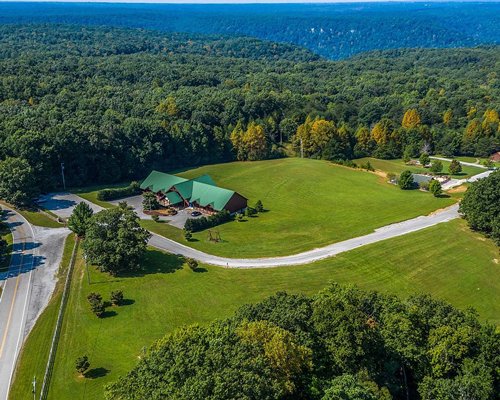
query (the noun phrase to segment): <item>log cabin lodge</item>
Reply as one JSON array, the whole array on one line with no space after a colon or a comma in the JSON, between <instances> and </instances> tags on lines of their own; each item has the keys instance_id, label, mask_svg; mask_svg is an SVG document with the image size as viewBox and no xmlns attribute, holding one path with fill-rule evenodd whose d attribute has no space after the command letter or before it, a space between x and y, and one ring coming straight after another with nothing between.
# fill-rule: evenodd
<instances>
[{"instance_id":1,"label":"log cabin lodge","mask_svg":"<svg viewBox=\"0 0 500 400\"><path fill-rule=\"evenodd\" d=\"M234 213L242 211L247 207L247 198L234 191L219 187L215 183L209 175L204 175L190 180L173 175L153 170L140 186L143 191L150 191L155 193L159 201L162 206L179 208L192 207L208 214L212 214L224 210Z\"/></svg>"}]
</instances>

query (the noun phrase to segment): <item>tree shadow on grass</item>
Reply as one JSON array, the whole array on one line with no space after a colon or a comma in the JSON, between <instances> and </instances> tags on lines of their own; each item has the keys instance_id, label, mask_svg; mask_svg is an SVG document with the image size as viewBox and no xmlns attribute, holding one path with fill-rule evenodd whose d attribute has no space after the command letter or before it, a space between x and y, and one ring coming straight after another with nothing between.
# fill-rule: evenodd
<instances>
[{"instance_id":1,"label":"tree shadow on grass","mask_svg":"<svg viewBox=\"0 0 500 400\"><path fill-rule=\"evenodd\" d=\"M149 274L164 273L173 273L183 267L183 258L177 255L169 254L153 249L148 249L141 264L141 270L120 274L120 277L126 278L127 277L142 277Z\"/></svg>"},{"instance_id":2,"label":"tree shadow on grass","mask_svg":"<svg viewBox=\"0 0 500 400\"><path fill-rule=\"evenodd\" d=\"M131 299L123 299L120 305L121 306L126 306L131 305L135 303L135 300Z\"/></svg>"},{"instance_id":3,"label":"tree shadow on grass","mask_svg":"<svg viewBox=\"0 0 500 400\"><path fill-rule=\"evenodd\" d=\"M202 267L200 267L196 268L193 272L198 273L205 273L209 271L207 269Z\"/></svg>"},{"instance_id":4,"label":"tree shadow on grass","mask_svg":"<svg viewBox=\"0 0 500 400\"><path fill-rule=\"evenodd\" d=\"M112 310L107 310L102 314L101 318L103 319L113 317L118 315L116 311Z\"/></svg>"},{"instance_id":5,"label":"tree shadow on grass","mask_svg":"<svg viewBox=\"0 0 500 400\"><path fill-rule=\"evenodd\" d=\"M447 194L443 193L443 194L438 195L435 197L442 198L450 198L451 196Z\"/></svg>"},{"instance_id":6,"label":"tree shadow on grass","mask_svg":"<svg viewBox=\"0 0 500 400\"><path fill-rule=\"evenodd\" d=\"M102 367L98 367L100 368L94 368L89 370L85 373L85 377L91 379L95 379L103 377L107 375L107 374L111 371L107 369Z\"/></svg>"}]
</instances>

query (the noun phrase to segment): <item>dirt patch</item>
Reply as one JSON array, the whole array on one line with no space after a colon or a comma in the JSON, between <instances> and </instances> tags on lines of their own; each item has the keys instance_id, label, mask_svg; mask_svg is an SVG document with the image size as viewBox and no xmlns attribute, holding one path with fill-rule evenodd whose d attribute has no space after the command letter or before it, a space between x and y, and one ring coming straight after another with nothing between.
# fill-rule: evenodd
<instances>
[{"instance_id":1,"label":"dirt patch","mask_svg":"<svg viewBox=\"0 0 500 400\"><path fill-rule=\"evenodd\" d=\"M465 185L460 185L460 186L453 188L447 191L449 193L462 193L466 192L467 188L467 186Z\"/></svg>"}]
</instances>

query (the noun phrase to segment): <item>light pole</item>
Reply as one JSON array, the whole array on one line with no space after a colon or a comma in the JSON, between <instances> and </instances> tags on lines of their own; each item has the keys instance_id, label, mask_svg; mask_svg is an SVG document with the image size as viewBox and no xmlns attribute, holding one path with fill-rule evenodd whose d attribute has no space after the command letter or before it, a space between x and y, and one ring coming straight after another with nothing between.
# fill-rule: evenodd
<instances>
[{"instance_id":1,"label":"light pole","mask_svg":"<svg viewBox=\"0 0 500 400\"><path fill-rule=\"evenodd\" d=\"M61 169L62 179L64 191L66 188L65 181L64 168L64 164L65 163L61 162Z\"/></svg>"}]
</instances>

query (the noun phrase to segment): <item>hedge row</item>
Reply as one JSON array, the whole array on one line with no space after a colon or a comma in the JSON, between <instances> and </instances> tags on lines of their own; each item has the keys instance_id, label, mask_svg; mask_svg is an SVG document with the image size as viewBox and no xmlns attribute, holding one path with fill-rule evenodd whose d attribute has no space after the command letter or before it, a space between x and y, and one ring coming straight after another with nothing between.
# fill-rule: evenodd
<instances>
[{"instance_id":1,"label":"hedge row","mask_svg":"<svg viewBox=\"0 0 500 400\"><path fill-rule=\"evenodd\" d=\"M109 189L105 189L98 191L97 195L97 199L101 201L108 201L139 194L141 192L139 182L133 181L129 186L122 188Z\"/></svg>"},{"instance_id":2,"label":"hedge row","mask_svg":"<svg viewBox=\"0 0 500 400\"><path fill-rule=\"evenodd\" d=\"M224 210L212 215L207 217L203 217L195 219L189 218L186 222L184 228L186 231L195 232L201 231L205 229L213 227L229 221L231 220L231 216L228 210Z\"/></svg>"}]
</instances>

